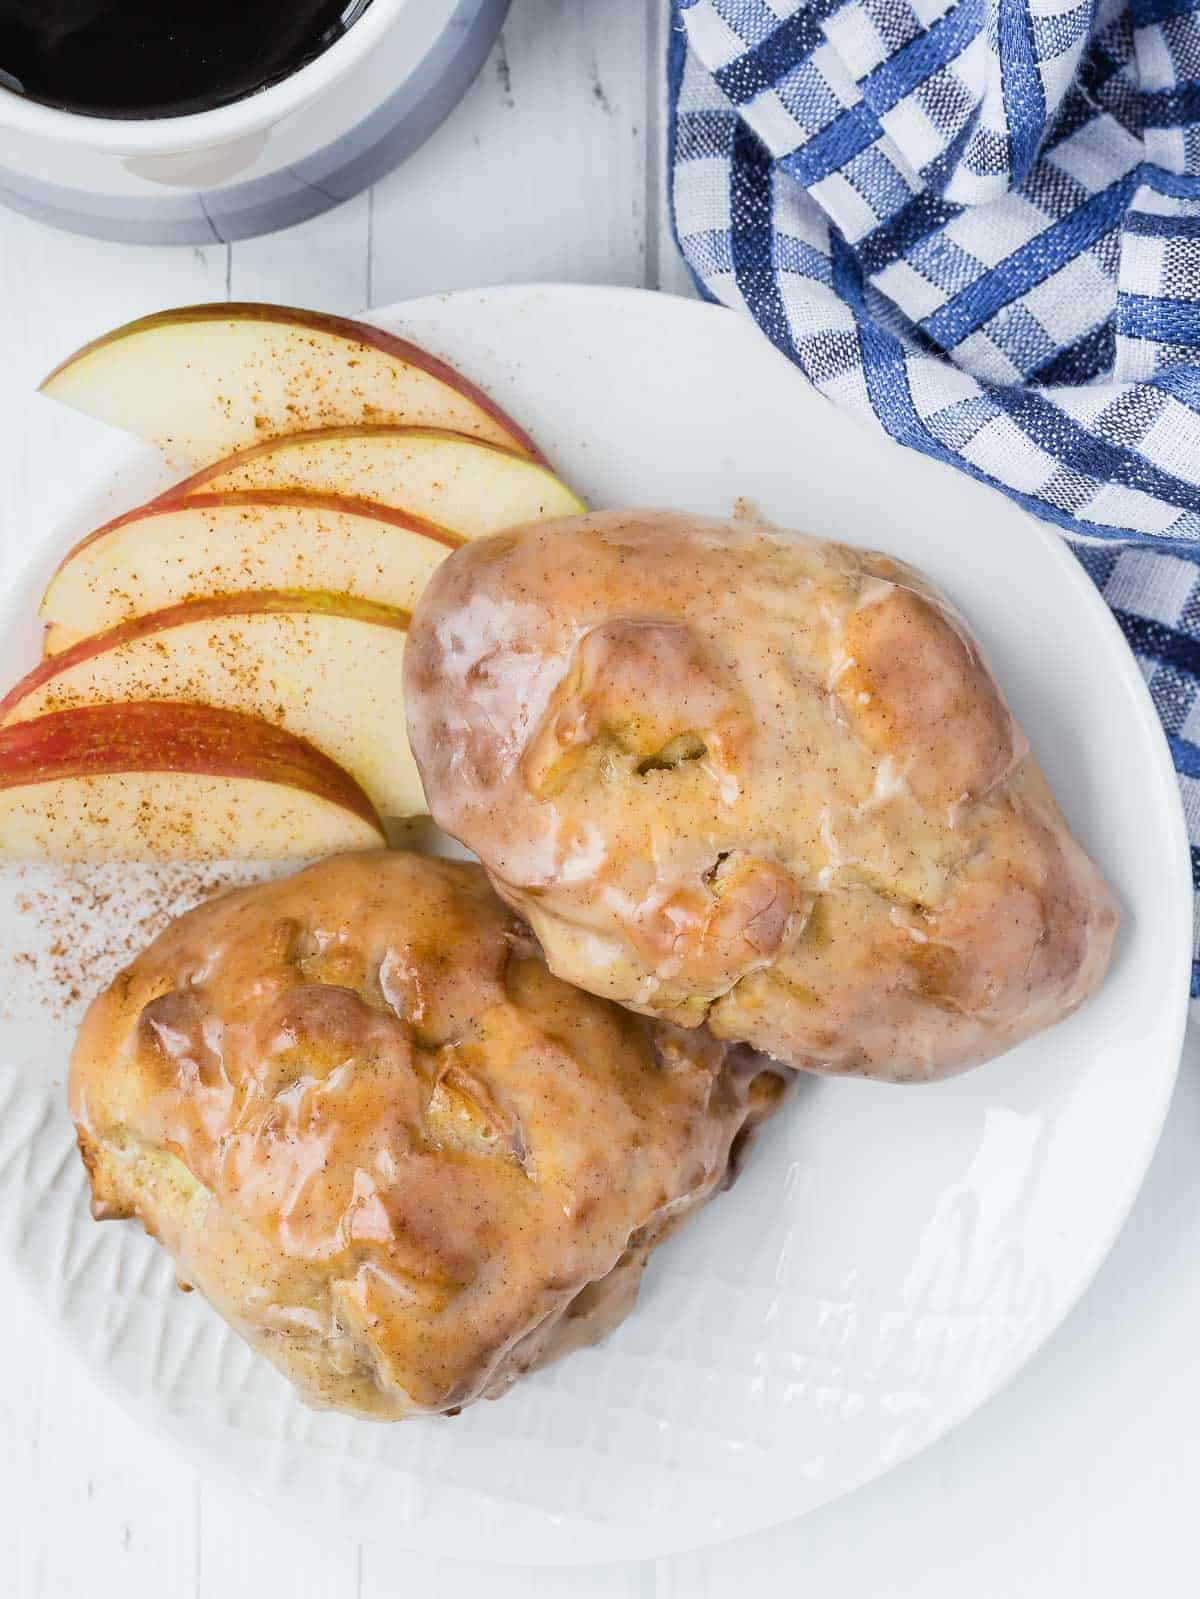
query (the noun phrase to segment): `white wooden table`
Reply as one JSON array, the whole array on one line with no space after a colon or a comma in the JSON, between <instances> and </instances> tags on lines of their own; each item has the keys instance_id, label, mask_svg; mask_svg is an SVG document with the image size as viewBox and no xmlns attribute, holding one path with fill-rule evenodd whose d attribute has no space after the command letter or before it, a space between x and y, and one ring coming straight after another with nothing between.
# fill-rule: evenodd
<instances>
[{"instance_id":1,"label":"white wooden table","mask_svg":"<svg viewBox=\"0 0 1200 1599\"><path fill-rule=\"evenodd\" d=\"M9 1286L0 1329L0 1595L20 1599L414 1599L537 1594L672 1599L810 1593L826 1599L960 1599L1101 1599L1156 1589L1169 1596L1197 1590L1196 1504L1200 1491L1200 1270L1200 1039L1192 1037L1164 1142L1130 1224L1092 1291L1050 1348L997 1401L927 1455L851 1498L793 1525L714 1551L644 1565L536 1573L359 1549L328 1529L297 1527L196 1471L124 1417ZM518 0L490 64L456 116L417 157L371 193L308 225L264 240L188 252L142 250L73 239L0 211L0 539L19 539L28 482L47 467L30 390L57 357L104 328L161 306L215 298L271 299L345 312L442 289L534 279L609 282L687 292L664 212L661 78L666 15L661 0Z\"/></svg>"}]
</instances>

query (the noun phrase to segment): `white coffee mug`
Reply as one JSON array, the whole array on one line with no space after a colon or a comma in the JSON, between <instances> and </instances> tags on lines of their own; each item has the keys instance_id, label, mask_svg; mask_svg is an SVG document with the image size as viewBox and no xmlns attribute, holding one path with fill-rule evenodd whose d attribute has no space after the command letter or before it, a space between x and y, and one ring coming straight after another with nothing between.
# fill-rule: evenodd
<instances>
[{"instance_id":1,"label":"white coffee mug","mask_svg":"<svg viewBox=\"0 0 1200 1599\"><path fill-rule=\"evenodd\" d=\"M509 0L373 0L361 17L325 51L285 79L252 95L202 113L151 119L111 119L54 109L0 86L0 201L58 227L128 242L203 244L245 237L300 222L362 190L417 147L452 109L484 61L507 12Z\"/></svg>"}]
</instances>

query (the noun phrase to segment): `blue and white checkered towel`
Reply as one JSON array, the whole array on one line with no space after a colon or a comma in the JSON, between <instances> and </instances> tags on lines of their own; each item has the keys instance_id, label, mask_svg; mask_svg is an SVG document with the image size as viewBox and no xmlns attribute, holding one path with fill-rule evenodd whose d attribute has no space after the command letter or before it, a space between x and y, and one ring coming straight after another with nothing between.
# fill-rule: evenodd
<instances>
[{"instance_id":1,"label":"blue and white checkered towel","mask_svg":"<svg viewBox=\"0 0 1200 1599\"><path fill-rule=\"evenodd\" d=\"M1200 0L676 0L671 55L674 214L679 243L704 292L747 312L830 400L878 420L893 438L983 479L1066 532L1111 606L1140 661L1175 755L1192 842L1193 877L1200 888Z\"/></svg>"}]
</instances>

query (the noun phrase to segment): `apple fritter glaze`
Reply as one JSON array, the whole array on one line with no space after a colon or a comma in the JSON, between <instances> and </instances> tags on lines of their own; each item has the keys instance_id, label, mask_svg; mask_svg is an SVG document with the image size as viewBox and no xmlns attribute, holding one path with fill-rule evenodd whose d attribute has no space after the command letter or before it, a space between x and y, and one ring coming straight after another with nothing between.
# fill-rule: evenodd
<instances>
[{"instance_id":1,"label":"apple fritter glaze","mask_svg":"<svg viewBox=\"0 0 1200 1599\"><path fill-rule=\"evenodd\" d=\"M702 1034L661 1026L570 988L550 974L522 924L492 893L479 867L401 853L336 857L285 880L231 893L182 916L93 1003L73 1052L69 1098L99 1217L138 1217L174 1256L181 1280L195 1287L313 1403L380 1419L453 1410L483 1395L495 1397L526 1370L604 1333L631 1308L649 1250L726 1180L747 1136L781 1098L786 1076Z\"/></svg>"},{"instance_id":2,"label":"apple fritter glaze","mask_svg":"<svg viewBox=\"0 0 1200 1599\"><path fill-rule=\"evenodd\" d=\"M557 975L638 1010L744 1042L798 1068L906 1081L928 1080L979 1063L1067 1015L1101 982L1118 919L1111 893L1071 835L966 625L918 573L885 556L763 527L666 512L614 512L498 534L457 551L436 573L413 618L405 664L409 733L434 819L479 855L499 893L528 919Z\"/></svg>"}]
</instances>

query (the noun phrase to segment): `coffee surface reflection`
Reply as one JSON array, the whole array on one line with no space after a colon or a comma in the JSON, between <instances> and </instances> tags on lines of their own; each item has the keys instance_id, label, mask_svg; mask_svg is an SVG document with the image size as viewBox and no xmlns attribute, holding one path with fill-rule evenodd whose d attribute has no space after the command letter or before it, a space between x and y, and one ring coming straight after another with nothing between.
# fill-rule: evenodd
<instances>
[{"instance_id":1,"label":"coffee surface reflection","mask_svg":"<svg viewBox=\"0 0 1200 1599\"><path fill-rule=\"evenodd\" d=\"M367 8L372 0L0 0L0 87L62 109L105 117L158 118L201 112L235 101L292 74L331 46Z\"/></svg>"}]
</instances>

